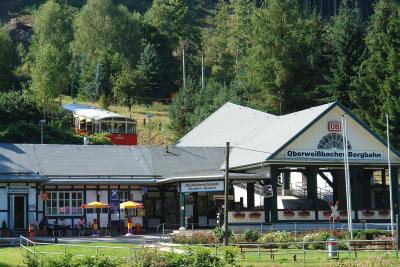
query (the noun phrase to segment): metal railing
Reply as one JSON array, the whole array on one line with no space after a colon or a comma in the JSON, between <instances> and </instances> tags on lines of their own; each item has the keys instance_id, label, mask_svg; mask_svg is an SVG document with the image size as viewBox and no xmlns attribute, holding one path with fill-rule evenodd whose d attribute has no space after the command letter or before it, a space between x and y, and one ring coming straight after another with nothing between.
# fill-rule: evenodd
<instances>
[{"instance_id":1,"label":"metal railing","mask_svg":"<svg viewBox=\"0 0 400 267\"><path fill-rule=\"evenodd\" d=\"M166 238L166 235L173 233L173 231L175 231L179 230L180 226L180 224L161 223L161 224L158 225L156 229L158 235L160 235L160 239L163 240L167 239ZM185 231L190 230L194 233L195 227L195 226L199 226L199 223L186 223L185 226Z\"/></svg>"},{"instance_id":2,"label":"metal railing","mask_svg":"<svg viewBox=\"0 0 400 267\"><path fill-rule=\"evenodd\" d=\"M248 256L259 259L267 257L274 261L275 257L297 260L297 256L301 254L303 262L312 259L312 255L319 254L324 254L328 255L328 243L333 242L338 244L337 249L332 249L339 255L347 255L348 259L357 258L357 253L373 253L385 252L387 257L389 253L394 253L397 259L399 256L394 241L390 240L337 240L333 241L321 241L281 242L259 243L233 243L228 246L237 247L243 260ZM142 244L136 247L100 246L90 246L71 244L60 244L36 242L32 241L20 235L20 245L26 252L35 256L40 254L45 255L61 255L84 256L89 256L79 253L89 248L94 249L96 255L102 252L101 249L121 250L126 252L126 257L120 255L117 257L126 258L135 255L135 250L140 250L146 246ZM207 247L211 249L213 254L217 256L222 256L225 247L221 244L199 244L190 246L195 247ZM188 250L188 245L174 244L168 251L178 253L183 253ZM42 249L47 245L58 246L62 248L62 252L47 251ZM306 258L310 255L310 259Z\"/></svg>"},{"instance_id":3,"label":"metal railing","mask_svg":"<svg viewBox=\"0 0 400 267\"><path fill-rule=\"evenodd\" d=\"M72 248L78 249L83 248L88 249L86 248L90 248L86 245L66 244L56 243L38 242L32 241L27 238L21 235L19 239L20 247L24 249L28 252L33 254L34 256L38 254L57 255L63 255L72 254L75 256L86 256L88 255L70 253ZM108 246L90 246L91 249L95 250L96 255L100 253L102 248L103 249L120 250L124 250L128 252L128 255L132 255L133 251L136 250L141 249L141 247L130 247ZM38 247L48 246L49 245L56 246L62 248L62 252L46 251L38 250Z\"/></svg>"}]
</instances>

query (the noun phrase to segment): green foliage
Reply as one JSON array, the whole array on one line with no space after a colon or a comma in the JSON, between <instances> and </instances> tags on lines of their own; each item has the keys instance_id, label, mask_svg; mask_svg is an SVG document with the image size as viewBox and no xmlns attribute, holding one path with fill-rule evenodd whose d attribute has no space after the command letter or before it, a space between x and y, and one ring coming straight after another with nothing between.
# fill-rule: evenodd
<instances>
[{"instance_id":1,"label":"green foliage","mask_svg":"<svg viewBox=\"0 0 400 267\"><path fill-rule=\"evenodd\" d=\"M213 234L216 239L220 242L222 242L224 238L225 232L223 228L221 227L215 227L213 230ZM232 237L233 235L232 229L228 228L228 238Z\"/></svg>"},{"instance_id":2,"label":"green foliage","mask_svg":"<svg viewBox=\"0 0 400 267\"><path fill-rule=\"evenodd\" d=\"M74 256L69 254L62 256L55 257L47 256L34 256L31 254L27 254L25 257L25 262L28 267L85 267L89 266L96 267L110 267L119 266L123 263L123 259L116 257L100 255L92 256Z\"/></svg>"},{"instance_id":3,"label":"green foliage","mask_svg":"<svg viewBox=\"0 0 400 267\"><path fill-rule=\"evenodd\" d=\"M89 136L89 141L91 145L110 145L111 143L110 135L107 133L96 133L94 134Z\"/></svg>"},{"instance_id":4,"label":"green foliage","mask_svg":"<svg viewBox=\"0 0 400 267\"><path fill-rule=\"evenodd\" d=\"M193 14L185 1L177 0L154 0L151 8L146 13L146 18L151 24L155 26L164 34L169 38L174 47L177 47L179 43L184 41L190 43L195 43L199 38L199 32L194 19Z\"/></svg>"},{"instance_id":5,"label":"green foliage","mask_svg":"<svg viewBox=\"0 0 400 267\"><path fill-rule=\"evenodd\" d=\"M8 91L18 87L18 82L13 72L17 65L17 52L16 48L13 44L8 34L5 30L0 29L0 92L4 91Z\"/></svg>"},{"instance_id":6,"label":"green foliage","mask_svg":"<svg viewBox=\"0 0 400 267\"><path fill-rule=\"evenodd\" d=\"M319 87L318 90L319 97L326 101L332 102L338 100L344 105L349 108L355 108L354 102L350 99L350 95L355 94L350 87L351 81L356 77L356 68L360 66L365 48L364 40L366 27L359 9L352 1L342 1L340 8L339 15L332 18L332 23L328 26L327 33L327 49L329 53L330 67L329 71L325 78L327 83Z\"/></svg>"},{"instance_id":7,"label":"green foliage","mask_svg":"<svg viewBox=\"0 0 400 267\"><path fill-rule=\"evenodd\" d=\"M288 244L284 244L284 243L288 242L295 242L296 240L296 238L294 234L288 232L282 231L283 232L278 231L276 232L269 232L262 235L261 236L258 240L262 243L283 243L283 244L277 245L281 248L288 248L289 246Z\"/></svg>"},{"instance_id":8,"label":"green foliage","mask_svg":"<svg viewBox=\"0 0 400 267\"><path fill-rule=\"evenodd\" d=\"M199 85L189 78L186 85L186 88L181 88L177 96L173 102L170 109L171 125L179 137L183 135L198 124L228 101L239 104L246 104L245 95L243 84L238 81L233 81L228 87L214 80L208 80L203 90Z\"/></svg>"},{"instance_id":9,"label":"green foliage","mask_svg":"<svg viewBox=\"0 0 400 267\"><path fill-rule=\"evenodd\" d=\"M0 94L0 120L3 122L0 126L0 142L17 143L40 143L40 131L39 120L43 118L43 115L36 102L35 98L28 92L23 91L21 92L9 92ZM70 128L63 128L70 124L71 119L70 115L65 113L57 104L48 103L46 117L47 124L44 127L44 139L45 143L74 143L82 143L80 138L74 134Z\"/></svg>"},{"instance_id":10,"label":"green foliage","mask_svg":"<svg viewBox=\"0 0 400 267\"><path fill-rule=\"evenodd\" d=\"M400 36L400 6L395 0L382 0L376 3L373 16L372 16L365 41L366 43L366 57L358 68L357 75L352 84L353 89L350 98L356 104L355 113L368 124L375 131L381 136L385 136L386 132L385 113L388 113L393 129L391 130L393 143L400 144L400 103L400 93L399 89L400 79L399 72L400 52L399 48Z\"/></svg>"},{"instance_id":11,"label":"green foliage","mask_svg":"<svg viewBox=\"0 0 400 267\"><path fill-rule=\"evenodd\" d=\"M323 25L318 14L305 15L300 9L297 0L270 0L266 2L266 6L255 11L252 20L252 31L251 36L252 46L249 50L244 71L241 75L242 79L251 90L248 94L251 94L250 105L257 108L271 112L283 114L309 107L314 105L313 90L321 83L324 63L323 54Z\"/></svg>"},{"instance_id":12,"label":"green foliage","mask_svg":"<svg viewBox=\"0 0 400 267\"><path fill-rule=\"evenodd\" d=\"M371 229L367 229L369 230L359 230L353 231L353 235L354 239L367 240L373 240L382 237L390 237L391 235L391 233L383 230ZM346 238L350 239L349 234L349 232L346 236Z\"/></svg>"},{"instance_id":13,"label":"green foliage","mask_svg":"<svg viewBox=\"0 0 400 267\"><path fill-rule=\"evenodd\" d=\"M239 259L240 255L240 251L239 247L226 247L223 252L223 257L226 264L234 266L237 264L235 264Z\"/></svg>"},{"instance_id":14,"label":"green foliage","mask_svg":"<svg viewBox=\"0 0 400 267\"><path fill-rule=\"evenodd\" d=\"M254 242L258 241L258 240L260 237L260 233L258 231L250 229L246 229L243 234L244 234L245 240L248 242Z\"/></svg>"},{"instance_id":15,"label":"green foliage","mask_svg":"<svg viewBox=\"0 0 400 267\"><path fill-rule=\"evenodd\" d=\"M72 25L72 9L66 5L62 5L55 1L48 1L39 8L34 17L34 29L33 42L30 48L30 52L34 60L31 72L32 80L31 88L36 98L40 108L46 113L46 108L49 101L52 101L61 94L65 94L68 90L69 84L69 68L70 60L69 45L73 38Z\"/></svg>"},{"instance_id":16,"label":"green foliage","mask_svg":"<svg viewBox=\"0 0 400 267\"><path fill-rule=\"evenodd\" d=\"M192 235L178 234L171 236L171 239L173 243L184 244L213 244L217 242L216 236L214 234L205 232L200 232L198 233L193 233Z\"/></svg>"},{"instance_id":17,"label":"green foliage","mask_svg":"<svg viewBox=\"0 0 400 267\"><path fill-rule=\"evenodd\" d=\"M61 93L66 91L69 82L67 68L61 54L57 48L51 44L45 44L37 52L35 56L35 63L32 69L32 91L40 108L41 108L45 114L49 102L54 101Z\"/></svg>"},{"instance_id":18,"label":"green foliage","mask_svg":"<svg viewBox=\"0 0 400 267\"><path fill-rule=\"evenodd\" d=\"M154 45L150 44L147 44L142 52L140 56L140 60L137 66L137 70L142 77L143 82L142 83L142 87L141 94L143 98L147 95L159 95L158 91L160 90L159 85L161 84L160 79L160 63L159 58L155 49Z\"/></svg>"}]
</instances>

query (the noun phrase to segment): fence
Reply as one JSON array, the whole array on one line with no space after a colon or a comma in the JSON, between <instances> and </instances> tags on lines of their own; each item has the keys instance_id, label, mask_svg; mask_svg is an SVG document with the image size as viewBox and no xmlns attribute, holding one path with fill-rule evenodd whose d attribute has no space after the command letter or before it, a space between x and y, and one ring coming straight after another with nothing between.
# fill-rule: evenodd
<instances>
[{"instance_id":1,"label":"fence","mask_svg":"<svg viewBox=\"0 0 400 267\"><path fill-rule=\"evenodd\" d=\"M34 256L39 254L54 255L65 255L70 254L76 256L87 256L101 254L108 254L106 252L111 255L116 256L127 257L133 255L136 250L144 248L139 246L137 247L105 246L90 246L84 245L66 244L54 243L36 242L32 241L25 237L20 236L19 240L19 244L21 248L25 249L27 253L33 254ZM51 249L44 249L51 245Z\"/></svg>"},{"instance_id":2,"label":"fence","mask_svg":"<svg viewBox=\"0 0 400 267\"><path fill-rule=\"evenodd\" d=\"M250 243L240 243L230 244L230 246L237 247L240 252L242 259L271 259L269 260L283 259L297 261L297 260L312 261L324 254L328 257L328 243L331 241L312 241L310 242L298 242L266 243L262 244ZM139 245L135 247L103 246L90 246L70 244L61 244L34 242L20 235L20 247L24 249L28 253L34 254L34 256L42 254L51 255L63 255L84 256L100 254L127 258L135 255L135 251L143 249L146 245ZM394 258L399 258L398 252L395 248L395 243L391 240L339 240L335 241L339 246L337 250L338 254L341 258L356 259L360 253L376 254L380 256L384 253L389 256L389 254ZM190 246L184 245L164 246L161 244L159 247L161 251L166 252L185 253ZM213 254L217 256L222 256L225 248L222 244L201 244L199 245L192 245L192 247L205 247L210 248ZM47 247L49 249L42 249Z\"/></svg>"}]
</instances>

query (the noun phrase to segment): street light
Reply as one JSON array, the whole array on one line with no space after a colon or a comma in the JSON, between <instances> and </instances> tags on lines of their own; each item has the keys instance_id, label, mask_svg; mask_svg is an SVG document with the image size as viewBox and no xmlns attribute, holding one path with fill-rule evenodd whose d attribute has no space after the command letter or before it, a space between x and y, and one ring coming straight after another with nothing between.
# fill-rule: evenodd
<instances>
[{"instance_id":1,"label":"street light","mask_svg":"<svg viewBox=\"0 0 400 267\"><path fill-rule=\"evenodd\" d=\"M39 122L41 130L41 144L43 144L43 137L44 139L43 134L43 126L46 122L46 120L45 119L41 119Z\"/></svg>"},{"instance_id":2,"label":"street light","mask_svg":"<svg viewBox=\"0 0 400 267\"><path fill-rule=\"evenodd\" d=\"M151 145L151 124L150 126L151 122L151 118L155 116L153 115L155 114L149 113L147 114L146 115L147 119L148 117L148 145Z\"/></svg>"}]
</instances>

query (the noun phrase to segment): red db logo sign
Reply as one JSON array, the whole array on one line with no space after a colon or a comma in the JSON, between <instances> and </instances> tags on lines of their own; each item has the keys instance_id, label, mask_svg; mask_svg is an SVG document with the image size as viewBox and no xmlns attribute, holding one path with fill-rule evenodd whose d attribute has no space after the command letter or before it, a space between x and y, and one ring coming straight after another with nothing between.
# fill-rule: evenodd
<instances>
[{"instance_id":1,"label":"red db logo sign","mask_svg":"<svg viewBox=\"0 0 400 267\"><path fill-rule=\"evenodd\" d=\"M341 131L341 122L335 121L331 121L329 122L328 123L328 130L331 131L337 131L335 132Z\"/></svg>"}]
</instances>

